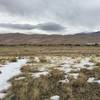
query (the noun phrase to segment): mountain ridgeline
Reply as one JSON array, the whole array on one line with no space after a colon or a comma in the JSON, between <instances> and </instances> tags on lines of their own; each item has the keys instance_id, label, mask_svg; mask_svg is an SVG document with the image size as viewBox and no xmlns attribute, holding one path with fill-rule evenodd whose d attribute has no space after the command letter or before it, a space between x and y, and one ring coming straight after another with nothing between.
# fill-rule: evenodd
<instances>
[{"instance_id":1,"label":"mountain ridgeline","mask_svg":"<svg viewBox=\"0 0 100 100\"><path fill-rule=\"evenodd\" d=\"M53 35L37 34L28 34L16 33L12 33L0 34L0 45L89 45L100 44L100 32L94 32L92 33L83 33L71 35Z\"/></svg>"}]
</instances>

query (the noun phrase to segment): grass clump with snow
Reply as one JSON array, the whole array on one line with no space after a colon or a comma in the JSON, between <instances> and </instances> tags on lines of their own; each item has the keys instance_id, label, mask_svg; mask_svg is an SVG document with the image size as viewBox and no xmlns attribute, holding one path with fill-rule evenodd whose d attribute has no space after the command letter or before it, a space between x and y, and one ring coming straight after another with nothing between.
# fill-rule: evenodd
<instances>
[{"instance_id":1,"label":"grass clump with snow","mask_svg":"<svg viewBox=\"0 0 100 100\"><path fill-rule=\"evenodd\" d=\"M22 76L15 77L11 80L12 86L10 90L9 91L9 95L3 100L54 100L51 98L56 98L54 97L60 98L57 100L100 100L100 94L99 96L100 90L100 86L99 82L100 78L100 68L98 64L96 66L95 63L97 63L95 56L93 59L93 61L89 61L91 60L91 57L70 57L72 58L66 57L60 57L55 56L57 57L50 57L52 58L51 60L49 56L49 60L45 57L44 56L43 61L39 60L43 58L38 57L31 57L31 61L29 61L26 65L22 66L21 70L22 72ZM49 66L53 65L52 66L52 67ZM35 58L35 60L33 59ZM92 76L93 78L91 78ZM90 80L92 79L92 81Z\"/></svg>"}]
</instances>

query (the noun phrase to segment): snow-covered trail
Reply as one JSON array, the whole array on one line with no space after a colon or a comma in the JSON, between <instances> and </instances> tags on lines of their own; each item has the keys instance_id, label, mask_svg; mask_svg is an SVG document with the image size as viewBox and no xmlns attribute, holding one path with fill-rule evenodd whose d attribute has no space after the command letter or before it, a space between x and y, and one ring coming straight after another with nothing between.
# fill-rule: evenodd
<instances>
[{"instance_id":1,"label":"snow-covered trail","mask_svg":"<svg viewBox=\"0 0 100 100\"><path fill-rule=\"evenodd\" d=\"M28 59L21 59L16 62L12 62L2 66L3 67L0 67L1 74L0 75L0 98L3 98L5 95L5 93L2 93L2 91L7 89L12 85L7 81L10 79L14 76L15 76L21 73L20 69L22 66L22 65L26 64L27 60Z\"/></svg>"}]
</instances>

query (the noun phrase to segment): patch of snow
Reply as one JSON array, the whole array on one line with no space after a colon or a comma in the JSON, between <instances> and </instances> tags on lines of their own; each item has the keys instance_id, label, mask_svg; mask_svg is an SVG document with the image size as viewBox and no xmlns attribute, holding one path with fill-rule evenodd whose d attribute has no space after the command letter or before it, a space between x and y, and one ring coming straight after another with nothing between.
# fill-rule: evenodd
<instances>
[{"instance_id":1,"label":"patch of snow","mask_svg":"<svg viewBox=\"0 0 100 100\"><path fill-rule=\"evenodd\" d=\"M64 65L58 68L56 69L58 69L65 72L66 73L70 72L72 69L70 66L71 65L65 66Z\"/></svg>"},{"instance_id":2,"label":"patch of snow","mask_svg":"<svg viewBox=\"0 0 100 100\"><path fill-rule=\"evenodd\" d=\"M33 76L34 78L38 78L42 75L46 76L47 74L48 76L48 72L44 71L45 72L41 72L33 73L32 77Z\"/></svg>"},{"instance_id":3,"label":"patch of snow","mask_svg":"<svg viewBox=\"0 0 100 100\"><path fill-rule=\"evenodd\" d=\"M59 66L61 67L70 67L70 64L68 63L64 63Z\"/></svg>"},{"instance_id":4,"label":"patch of snow","mask_svg":"<svg viewBox=\"0 0 100 100\"><path fill-rule=\"evenodd\" d=\"M63 80L60 80L59 83L69 83L69 80L67 79Z\"/></svg>"},{"instance_id":5,"label":"patch of snow","mask_svg":"<svg viewBox=\"0 0 100 100\"><path fill-rule=\"evenodd\" d=\"M40 62L40 61L39 57L34 57L34 62L38 62L36 63Z\"/></svg>"},{"instance_id":6,"label":"patch of snow","mask_svg":"<svg viewBox=\"0 0 100 100\"><path fill-rule=\"evenodd\" d=\"M100 80L97 80L93 77L92 77L88 79L87 82L92 83L96 83L100 84Z\"/></svg>"},{"instance_id":7,"label":"patch of snow","mask_svg":"<svg viewBox=\"0 0 100 100\"><path fill-rule=\"evenodd\" d=\"M4 98L6 95L5 93L0 93L0 99Z\"/></svg>"},{"instance_id":8,"label":"patch of snow","mask_svg":"<svg viewBox=\"0 0 100 100\"><path fill-rule=\"evenodd\" d=\"M21 80L26 78L24 77L17 77L19 78L15 78L15 80Z\"/></svg>"},{"instance_id":9,"label":"patch of snow","mask_svg":"<svg viewBox=\"0 0 100 100\"><path fill-rule=\"evenodd\" d=\"M68 75L73 76L74 79L77 79L79 75L79 73L72 73Z\"/></svg>"},{"instance_id":10,"label":"patch of snow","mask_svg":"<svg viewBox=\"0 0 100 100\"><path fill-rule=\"evenodd\" d=\"M100 80L95 80L96 83L100 84Z\"/></svg>"},{"instance_id":11,"label":"patch of snow","mask_svg":"<svg viewBox=\"0 0 100 100\"><path fill-rule=\"evenodd\" d=\"M91 66L95 64L91 62L90 63L90 58L87 57L81 60L81 62L82 65L90 65Z\"/></svg>"},{"instance_id":12,"label":"patch of snow","mask_svg":"<svg viewBox=\"0 0 100 100\"><path fill-rule=\"evenodd\" d=\"M0 75L0 95L2 95L2 91L5 90L6 90L12 85L7 81L10 79L14 76L15 76L21 73L20 68L23 67L21 66L27 62L27 60L25 59L21 59L16 62L12 62L7 64L8 65L2 65L4 66L0 67L0 71L2 72Z\"/></svg>"},{"instance_id":13,"label":"patch of snow","mask_svg":"<svg viewBox=\"0 0 100 100\"><path fill-rule=\"evenodd\" d=\"M52 100L60 100L60 97L57 95L53 96L49 99Z\"/></svg>"},{"instance_id":14,"label":"patch of snow","mask_svg":"<svg viewBox=\"0 0 100 100\"><path fill-rule=\"evenodd\" d=\"M86 81L90 83L94 82L95 78L93 77L90 78Z\"/></svg>"},{"instance_id":15,"label":"patch of snow","mask_svg":"<svg viewBox=\"0 0 100 100\"><path fill-rule=\"evenodd\" d=\"M92 62L90 62L90 58L88 57L84 58L83 57L80 61L80 63L77 63L73 66L76 68L80 69L85 68L90 70L94 68L94 63Z\"/></svg>"}]
</instances>

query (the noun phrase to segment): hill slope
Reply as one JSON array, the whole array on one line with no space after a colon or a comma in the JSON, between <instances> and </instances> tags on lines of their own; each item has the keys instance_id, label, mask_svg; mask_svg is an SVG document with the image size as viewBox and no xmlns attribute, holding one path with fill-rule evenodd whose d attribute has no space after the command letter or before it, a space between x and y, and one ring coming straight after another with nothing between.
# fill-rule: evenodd
<instances>
[{"instance_id":1,"label":"hill slope","mask_svg":"<svg viewBox=\"0 0 100 100\"><path fill-rule=\"evenodd\" d=\"M9 34L11 33L5 34L0 34L0 46L1 44L6 45L10 45L25 44L30 44L34 45L45 44L79 44L94 43L100 43L100 32L94 32L96 33L92 33L86 34L84 33L72 35L42 35L36 34L30 35L18 33L13 33Z\"/></svg>"}]
</instances>

